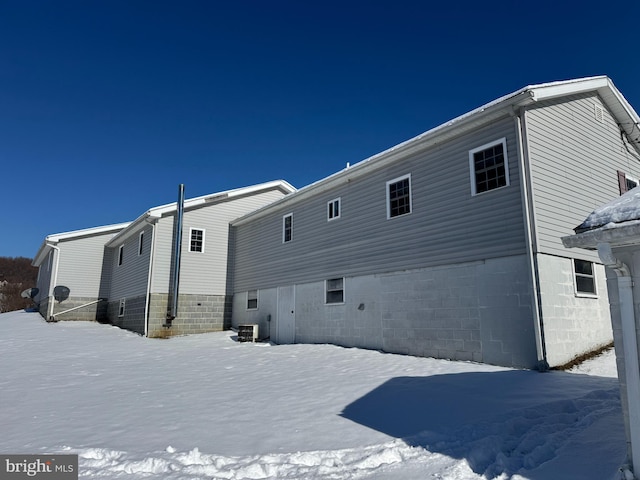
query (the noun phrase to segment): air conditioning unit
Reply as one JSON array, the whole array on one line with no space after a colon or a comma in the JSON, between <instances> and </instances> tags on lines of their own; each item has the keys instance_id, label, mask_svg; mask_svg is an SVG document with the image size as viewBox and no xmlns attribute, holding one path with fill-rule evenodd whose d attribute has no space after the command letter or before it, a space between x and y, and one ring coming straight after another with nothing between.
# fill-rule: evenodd
<instances>
[{"instance_id":1,"label":"air conditioning unit","mask_svg":"<svg viewBox=\"0 0 640 480\"><path fill-rule=\"evenodd\" d=\"M258 324L246 324L238 326L238 342L256 342L258 339Z\"/></svg>"}]
</instances>

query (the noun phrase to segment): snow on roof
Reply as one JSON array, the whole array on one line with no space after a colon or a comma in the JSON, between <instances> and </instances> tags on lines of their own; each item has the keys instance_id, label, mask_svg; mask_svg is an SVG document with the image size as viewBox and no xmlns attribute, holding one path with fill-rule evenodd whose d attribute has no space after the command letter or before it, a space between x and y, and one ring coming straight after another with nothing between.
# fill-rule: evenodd
<instances>
[{"instance_id":1,"label":"snow on roof","mask_svg":"<svg viewBox=\"0 0 640 480\"><path fill-rule=\"evenodd\" d=\"M596 209L587 217L583 223L573 230L577 233L581 233L603 227L614 228L626 222L640 220L640 187L636 187L622 195L601 206Z\"/></svg>"}]
</instances>

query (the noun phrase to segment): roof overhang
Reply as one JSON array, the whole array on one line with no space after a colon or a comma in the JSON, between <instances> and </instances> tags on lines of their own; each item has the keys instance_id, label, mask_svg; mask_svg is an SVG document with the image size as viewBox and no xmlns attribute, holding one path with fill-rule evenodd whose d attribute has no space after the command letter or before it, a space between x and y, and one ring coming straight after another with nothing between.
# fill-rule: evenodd
<instances>
[{"instance_id":1,"label":"roof overhang","mask_svg":"<svg viewBox=\"0 0 640 480\"><path fill-rule=\"evenodd\" d=\"M269 182L249 186L206 195L185 200L184 205L184 210L186 211L230 201L239 198L275 189L282 191L286 195L296 192L296 188L284 180L277 180ZM167 204L151 208L135 220L129 224L127 228L123 230L107 242L106 247L112 247L123 242L128 238L141 230L148 223L154 223L164 216L174 214L177 210L177 202Z\"/></svg>"},{"instance_id":2,"label":"roof overhang","mask_svg":"<svg viewBox=\"0 0 640 480\"><path fill-rule=\"evenodd\" d=\"M535 85L530 85L495 100L362 161L321 180L302 188L295 193L233 221L231 225L238 226L264 215L295 200L319 193L364 175L373 170L385 167L399 159L427 149L433 146L465 133L503 117L516 115L520 108L540 102L565 96L597 91L620 125L630 136L640 121L637 114L607 76L597 76L572 80L553 82ZM634 147L640 152L637 142Z\"/></svg>"},{"instance_id":3,"label":"roof overhang","mask_svg":"<svg viewBox=\"0 0 640 480\"><path fill-rule=\"evenodd\" d=\"M614 247L622 247L640 244L640 221L636 220L618 224L612 224L578 234L562 237L563 245L568 248L581 248L591 250L596 250L599 243L607 243Z\"/></svg>"}]
</instances>

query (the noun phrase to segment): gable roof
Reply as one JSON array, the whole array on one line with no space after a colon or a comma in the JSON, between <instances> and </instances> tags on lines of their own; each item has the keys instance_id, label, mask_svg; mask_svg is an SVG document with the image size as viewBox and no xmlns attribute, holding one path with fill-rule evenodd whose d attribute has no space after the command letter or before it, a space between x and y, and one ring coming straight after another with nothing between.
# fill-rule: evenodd
<instances>
[{"instance_id":1,"label":"gable roof","mask_svg":"<svg viewBox=\"0 0 640 480\"><path fill-rule=\"evenodd\" d=\"M287 195L296 192L296 188L284 180L278 180L254 185L210 194L189 199L184 200L184 209L185 211L228 201L237 198L273 189L278 189ZM167 204L151 208L140 216L119 233L107 242L105 246L112 246L123 241L138 231L148 221L154 221L166 215L176 212L177 208L177 201Z\"/></svg>"},{"instance_id":2,"label":"gable roof","mask_svg":"<svg viewBox=\"0 0 640 480\"><path fill-rule=\"evenodd\" d=\"M48 235L44 240L39 249L32 262L32 266L39 266L46 257L55 244L64 241L105 234L116 233L126 228L131 223L127 222L125 223L115 224L84 229L60 233Z\"/></svg>"},{"instance_id":3,"label":"gable roof","mask_svg":"<svg viewBox=\"0 0 640 480\"><path fill-rule=\"evenodd\" d=\"M335 186L341 182L361 176L372 170L386 166L407 155L420 151L485 124L519 108L562 97L590 92L597 92L633 145L640 154L640 117L607 76L595 76L569 80L530 85L495 100L440 125L421 134L305 187L292 194L233 221L231 225L240 225L250 220L266 214L283 204L318 193Z\"/></svg>"}]
</instances>

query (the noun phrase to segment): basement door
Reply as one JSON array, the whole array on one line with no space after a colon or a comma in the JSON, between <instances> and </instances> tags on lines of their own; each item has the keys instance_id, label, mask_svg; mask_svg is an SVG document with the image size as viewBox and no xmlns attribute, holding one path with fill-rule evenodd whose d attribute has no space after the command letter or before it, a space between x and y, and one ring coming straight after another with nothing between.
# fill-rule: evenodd
<instances>
[{"instance_id":1,"label":"basement door","mask_svg":"<svg viewBox=\"0 0 640 480\"><path fill-rule=\"evenodd\" d=\"M276 343L283 344L290 344L295 342L295 285L278 287L277 292L277 302L278 306L277 311L276 328L277 338Z\"/></svg>"}]
</instances>

